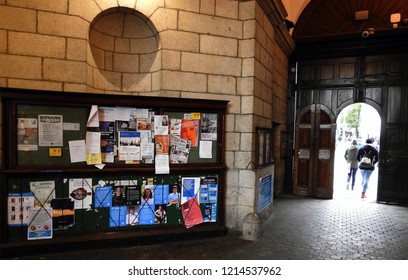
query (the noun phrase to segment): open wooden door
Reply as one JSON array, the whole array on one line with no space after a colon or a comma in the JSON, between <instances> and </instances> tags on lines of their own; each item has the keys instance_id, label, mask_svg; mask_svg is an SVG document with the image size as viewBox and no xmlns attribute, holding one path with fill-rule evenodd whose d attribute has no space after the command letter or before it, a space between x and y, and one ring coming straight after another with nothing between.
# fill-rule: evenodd
<instances>
[{"instance_id":1,"label":"open wooden door","mask_svg":"<svg viewBox=\"0 0 408 280\"><path fill-rule=\"evenodd\" d=\"M408 151L407 147L408 137L408 95L407 97L408 90L407 86L394 85L383 87L387 94L387 102L383 108L382 117L382 129L380 145L379 181L377 197L377 200L381 202L394 203L408 205Z\"/></svg>"},{"instance_id":2,"label":"open wooden door","mask_svg":"<svg viewBox=\"0 0 408 280\"><path fill-rule=\"evenodd\" d=\"M303 109L298 115L296 125L296 132L294 168L294 193L300 195L322 198L327 198L331 199L333 196L333 176L335 144L335 134L336 124L334 114L325 106L318 104L313 104Z\"/></svg>"}]
</instances>

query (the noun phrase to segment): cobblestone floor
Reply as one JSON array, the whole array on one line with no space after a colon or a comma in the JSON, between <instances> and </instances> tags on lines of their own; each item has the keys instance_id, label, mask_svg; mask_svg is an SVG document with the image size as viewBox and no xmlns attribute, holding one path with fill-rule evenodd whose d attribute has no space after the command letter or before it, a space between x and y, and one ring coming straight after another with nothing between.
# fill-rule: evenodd
<instances>
[{"instance_id":1,"label":"cobblestone floor","mask_svg":"<svg viewBox=\"0 0 408 280\"><path fill-rule=\"evenodd\" d=\"M257 241L249 241L241 239L238 233L230 233L223 237L157 244L152 245L70 252L34 256L20 257L19 259L107 259L173 260L177 259L194 260L204 259L219 260L254 260L258 259L269 260L376 260L408 260L408 207L376 203L372 199L359 199L359 192L349 192L330 200L308 198L285 195L275 200L272 214L261 226L261 238Z\"/></svg>"}]
</instances>

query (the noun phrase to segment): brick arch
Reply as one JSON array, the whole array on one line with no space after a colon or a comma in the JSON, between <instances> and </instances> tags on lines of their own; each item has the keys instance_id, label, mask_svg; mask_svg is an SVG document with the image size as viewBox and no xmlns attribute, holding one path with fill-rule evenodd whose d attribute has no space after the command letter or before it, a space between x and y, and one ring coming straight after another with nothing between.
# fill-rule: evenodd
<instances>
[{"instance_id":1,"label":"brick arch","mask_svg":"<svg viewBox=\"0 0 408 280\"><path fill-rule=\"evenodd\" d=\"M69 14L80 17L90 23L101 13L107 10L114 8L128 8L139 12L143 14L149 18L154 14L156 10L164 6L164 1L162 0L136 1L138 0L70 0L68 11Z\"/></svg>"}]
</instances>

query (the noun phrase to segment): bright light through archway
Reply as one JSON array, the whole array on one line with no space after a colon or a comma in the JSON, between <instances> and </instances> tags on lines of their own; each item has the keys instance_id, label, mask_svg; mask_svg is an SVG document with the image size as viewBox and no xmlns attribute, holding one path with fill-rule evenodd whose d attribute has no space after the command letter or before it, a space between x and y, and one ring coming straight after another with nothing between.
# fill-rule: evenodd
<instances>
[{"instance_id":1,"label":"bright light through archway","mask_svg":"<svg viewBox=\"0 0 408 280\"><path fill-rule=\"evenodd\" d=\"M350 187L347 191L347 175L349 171L344 155L347 148L351 146L352 140L357 140L359 148L364 145L367 138L371 137L376 140L374 145L380 148L381 122L381 118L379 114L372 106L362 103L357 103L349 106L342 110L337 119L336 123L337 127L336 132L336 145L334 169L333 196L334 198L349 199L353 201L356 199L361 200L361 176L359 170L357 170L355 188L352 192ZM369 188L367 191L367 201L374 201L377 199L378 177L378 164L370 179ZM350 123L352 123L356 117L357 114L360 120L359 125L355 127L350 127Z\"/></svg>"}]
</instances>

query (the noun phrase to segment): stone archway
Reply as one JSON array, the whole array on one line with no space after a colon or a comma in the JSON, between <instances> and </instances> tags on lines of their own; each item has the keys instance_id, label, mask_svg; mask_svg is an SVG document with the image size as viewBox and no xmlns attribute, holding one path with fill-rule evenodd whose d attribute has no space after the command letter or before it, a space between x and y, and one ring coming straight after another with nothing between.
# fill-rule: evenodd
<instances>
[{"instance_id":1,"label":"stone archway","mask_svg":"<svg viewBox=\"0 0 408 280\"><path fill-rule=\"evenodd\" d=\"M347 178L350 171L350 166L346 163L345 156L346 150L351 147L353 139L357 141L357 149L365 145L365 141L369 136L375 139L374 145L380 150L381 146L380 138L381 134L381 118L379 113L375 108L368 104L364 103L354 103L342 109L337 118L335 163L334 164L334 180L333 184L334 192L334 198L361 199L361 179L360 172L357 168L354 178L354 186L353 183L353 176L350 176L348 186L347 183ZM378 170L379 165L377 165L370 179L367 197L369 201L377 201L378 181Z\"/></svg>"}]
</instances>

